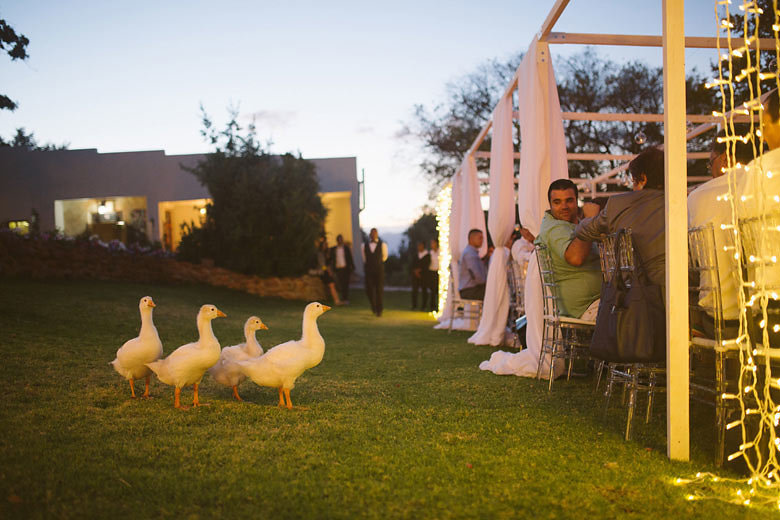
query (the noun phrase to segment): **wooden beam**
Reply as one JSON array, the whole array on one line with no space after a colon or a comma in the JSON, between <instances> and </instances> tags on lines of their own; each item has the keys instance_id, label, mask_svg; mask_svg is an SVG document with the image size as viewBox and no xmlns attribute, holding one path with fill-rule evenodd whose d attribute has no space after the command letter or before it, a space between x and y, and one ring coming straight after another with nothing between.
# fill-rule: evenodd
<instances>
[{"instance_id":1,"label":"wooden beam","mask_svg":"<svg viewBox=\"0 0 780 520\"><path fill-rule=\"evenodd\" d=\"M632 35L610 34L576 33L551 32L547 40L549 44L569 44L592 45L625 46L650 47L663 47L663 37L651 35ZM711 37L692 37L685 37L685 48L702 48L713 49L718 48L717 38ZM773 38L760 38L759 42L761 50L774 51L775 47L775 42Z\"/></svg>"},{"instance_id":2,"label":"wooden beam","mask_svg":"<svg viewBox=\"0 0 780 520\"><path fill-rule=\"evenodd\" d=\"M562 112L562 119L567 120L609 121L655 122L663 122L665 114L630 113L604 113L582 112ZM704 123L718 123L723 121L722 116L716 116L705 114L686 114L686 120L690 122L699 124ZM749 122L749 117L743 115L735 117L734 122Z\"/></svg>"},{"instance_id":3,"label":"wooden beam","mask_svg":"<svg viewBox=\"0 0 780 520\"><path fill-rule=\"evenodd\" d=\"M603 161L610 160L629 161L636 157L636 154L619 154L597 153L567 153L567 160L594 161ZM710 158L710 152L687 152L687 160L706 159ZM490 159L492 153L488 151L476 151L471 154L476 158ZM521 159L521 152L513 152L513 159Z\"/></svg>"},{"instance_id":4,"label":"wooden beam","mask_svg":"<svg viewBox=\"0 0 780 520\"><path fill-rule=\"evenodd\" d=\"M686 103L684 0L663 0L663 92L665 112L664 126L665 196L666 330L667 401L667 454L671 459L686 460L690 459L689 404L689 357L687 215L687 187L685 177L682 173L686 171L686 129L685 125Z\"/></svg>"},{"instance_id":5,"label":"wooden beam","mask_svg":"<svg viewBox=\"0 0 780 520\"><path fill-rule=\"evenodd\" d=\"M538 36L538 41L546 42L555 24L558 20L569 3L569 0L557 0L552 8L543 24Z\"/></svg>"}]
</instances>

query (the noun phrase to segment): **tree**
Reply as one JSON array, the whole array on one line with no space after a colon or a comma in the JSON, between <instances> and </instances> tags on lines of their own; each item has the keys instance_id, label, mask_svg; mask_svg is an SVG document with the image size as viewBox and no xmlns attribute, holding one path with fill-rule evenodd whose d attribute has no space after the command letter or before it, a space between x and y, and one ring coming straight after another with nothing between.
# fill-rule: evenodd
<instances>
[{"instance_id":1,"label":"tree","mask_svg":"<svg viewBox=\"0 0 780 520\"><path fill-rule=\"evenodd\" d=\"M415 104L412 121L405 124L400 133L401 136L413 137L420 143L426 155L420 166L424 174L434 186L441 185L455 173L462 161L464 154L488 119L504 90L522 59L522 54L515 54L504 62L493 59L481 65L473 72L448 83L446 87L446 101L431 108ZM482 145L481 149L489 150L490 141L488 137ZM480 158L477 163L483 167L488 163Z\"/></svg>"},{"instance_id":2,"label":"tree","mask_svg":"<svg viewBox=\"0 0 780 520\"><path fill-rule=\"evenodd\" d=\"M28 38L21 34L17 34L15 30L4 20L0 18L0 50L6 53L10 56L12 61L19 60L25 60L28 56L26 48L29 43ZM4 95L0 94L0 109L5 109L13 111L17 108L17 104L8 97Z\"/></svg>"},{"instance_id":3,"label":"tree","mask_svg":"<svg viewBox=\"0 0 780 520\"><path fill-rule=\"evenodd\" d=\"M419 167L435 187L443 185L456 171L469 147L487 121L522 57L516 54L504 63L491 60L472 73L447 84L446 100L430 110L422 105L415 106L411 122L405 125L402 134L416 139L426 155ZM560 62L556 68L562 111L601 112L658 113L663 111L662 70L636 61L620 65L602 57L591 49L586 50ZM615 153L634 153L649 145L660 144L663 140L661 123L578 121L564 121L568 152ZM695 70L687 79L688 110L693 113L709 113L715 105L715 93L704 88L704 80ZM593 176L616 167L616 162L569 161L570 177ZM712 136L706 135L694 141L692 149L708 147ZM702 174L707 164L700 160L690 174ZM477 161L478 168L485 170L488 161ZM490 150L487 139L479 149ZM644 134L644 139L635 139L639 133Z\"/></svg>"},{"instance_id":4,"label":"tree","mask_svg":"<svg viewBox=\"0 0 780 520\"><path fill-rule=\"evenodd\" d=\"M410 275L412 262L417 253L417 242L423 242L428 250L431 239L438 239L437 223L435 215L427 207L421 216L404 232L405 238L403 239L399 248L398 261L398 270L404 285L409 285L411 281Z\"/></svg>"},{"instance_id":5,"label":"tree","mask_svg":"<svg viewBox=\"0 0 780 520\"><path fill-rule=\"evenodd\" d=\"M203 111L203 136L215 147L215 151L207 155L206 159L190 170L209 191L213 202L207 208L205 223L201 227L187 226L178 253L184 260L197 261L204 257L213 258L216 265L240 272L265 276L296 276L306 272L316 254L315 242L322 235L326 211L318 195L319 187L314 164L292 154L270 155L257 141L254 125L250 125L244 135L237 121L237 110L230 110L230 120L223 131L217 131L208 115Z\"/></svg>"},{"instance_id":6,"label":"tree","mask_svg":"<svg viewBox=\"0 0 780 520\"><path fill-rule=\"evenodd\" d=\"M31 131L28 135L25 131L25 128L21 127L17 129L13 139L6 141L0 136L0 147L9 147L23 149L31 151L43 151L62 150L67 149L68 144L56 145L49 143L40 146Z\"/></svg>"}]
</instances>

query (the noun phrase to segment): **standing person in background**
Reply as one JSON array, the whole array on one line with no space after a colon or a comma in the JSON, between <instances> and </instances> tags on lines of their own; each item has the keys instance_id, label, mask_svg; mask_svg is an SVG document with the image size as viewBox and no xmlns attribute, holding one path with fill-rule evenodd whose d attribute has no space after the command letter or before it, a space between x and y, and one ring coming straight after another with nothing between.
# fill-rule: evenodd
<instances>
[{"instance_id":1,"label":"standing person in background","mask_svg":"<svg viewBox=\"0 0 780 520\"><path fill-rule=\"evenodd\" d=\"M417 241L417 250L412 260L411 268L412 282L412 303L411 310L417 309L418 292L422 290L422 301L421 310L427 310L427 305L428 287L426 283L426 278L428 269L430 262L430 257L423 241Z\"/></svg>"},{"instance_id":2,"label":"standing person in background","mask_svg":"<svg viewBox=\"0 0 780 520\"><path fill-rule=\"evenodd\" d=\"M351 275L354 270L354 264L350 248L344 242L343 237L340 233L336 239L338 244L331 249L331 257L334 263L336 282L336 286L343 304L347 305L349 302L349 283Z\"/></svg>"},{"instance_id":3,"label":"standing person in background","mask_svg":"<svg viewBox=\"0 0 780 520\"><path fill-rule=\"evenodd\" d=\"M384 272L384 263L388 257L387 245L378 237L378 232L376 228L371 228L369 236L369 241L365 243L363 248L361 249L364 262L365 278L365 283L366 291L373 311L379 318L382 314L383 308Z\"/></svg>"},{"instance_id":4,"label":"standing person in background","mask_svg":"<svg viewBox=\"0 0 780 520\"><path fill-rule=\"evenodd\" d=\"M438 289L439 279L438 275L439 265L439 244L437 239L432 239L430 242L430 249L429 253L430 257L430 261L427 273L427 283L431 300L429 311L438 312Z\"/></svg>"},{"instance_id":5,"label":"standing person in background","mask_svg":"<svg viewBox=\"0 0 780 520\"><path fill-rule=\"evenodd\" d=\"M317 255L318 271L320 277L325 287L331 296L335 305L339 306L343 304L340 299L335 286L335 282L333 276L332 267L331 251L328 246L327 239L323 237L318 247Z\"/></svg>"}]
</instances>

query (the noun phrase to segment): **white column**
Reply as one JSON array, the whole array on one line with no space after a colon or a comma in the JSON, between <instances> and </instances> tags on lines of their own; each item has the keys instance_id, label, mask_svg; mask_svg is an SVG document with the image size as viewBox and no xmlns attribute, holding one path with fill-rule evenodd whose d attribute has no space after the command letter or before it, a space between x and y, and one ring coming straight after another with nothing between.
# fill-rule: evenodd
<instances>
[{"instance_id":1,"label":"white column","mask_svg":"<svg viewBox=\"0 0 780 520\"><path fill-rule=\"evenodd\" d=\"M667 454L672 459L689 460L689 440L688 307L687 254L686 142L684 0L663 0L663 33L665 173L666 271L666 329L667 351Z\"/></svg>"}]
</instances>

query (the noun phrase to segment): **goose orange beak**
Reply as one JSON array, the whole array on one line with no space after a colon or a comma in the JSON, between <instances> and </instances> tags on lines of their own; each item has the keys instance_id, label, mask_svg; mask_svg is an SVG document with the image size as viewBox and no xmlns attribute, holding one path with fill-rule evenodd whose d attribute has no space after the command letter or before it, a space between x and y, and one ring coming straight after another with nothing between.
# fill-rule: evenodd
<instances>
[{"instance_id":1,"label":"goose orange beak","mask_svg":"<svg viewBox=\"0 0 780 520\"><path fill-rule=\"evenodd\" d=\"M227 317L227 315L223 312L221 310L217 310L217 316L220 317Z\"/></svg>"},{"instance_id":2,"label":"goose orange beak","mask_svg":"<svg viewBox=\"0 0 780 520\"><path fill-rule=\"evenodd\" d=\"M260 330L268 330L268 328L263 322L260 326Z\"/></svg>"},{"instance_id":3,"label":"goose orange beak","mask_svg":"<svg viewBox=\"0 0 780 520\"><path fill-rule=\"evenodd\" d=\"M331 310L331 307L326 305L325 305L322 306L324 312L325 311Z\"/></svg>"},{"instance_id":4,"label":"goose orange beak","mask_svg":"<svg viewBox=\"0 0 780 520\"><path fill-rule=\"evenodd\" d=\"M146 305L152 308L156 307L155 303L153 301L149 301Z\"/></svg>"}]
</instances>

